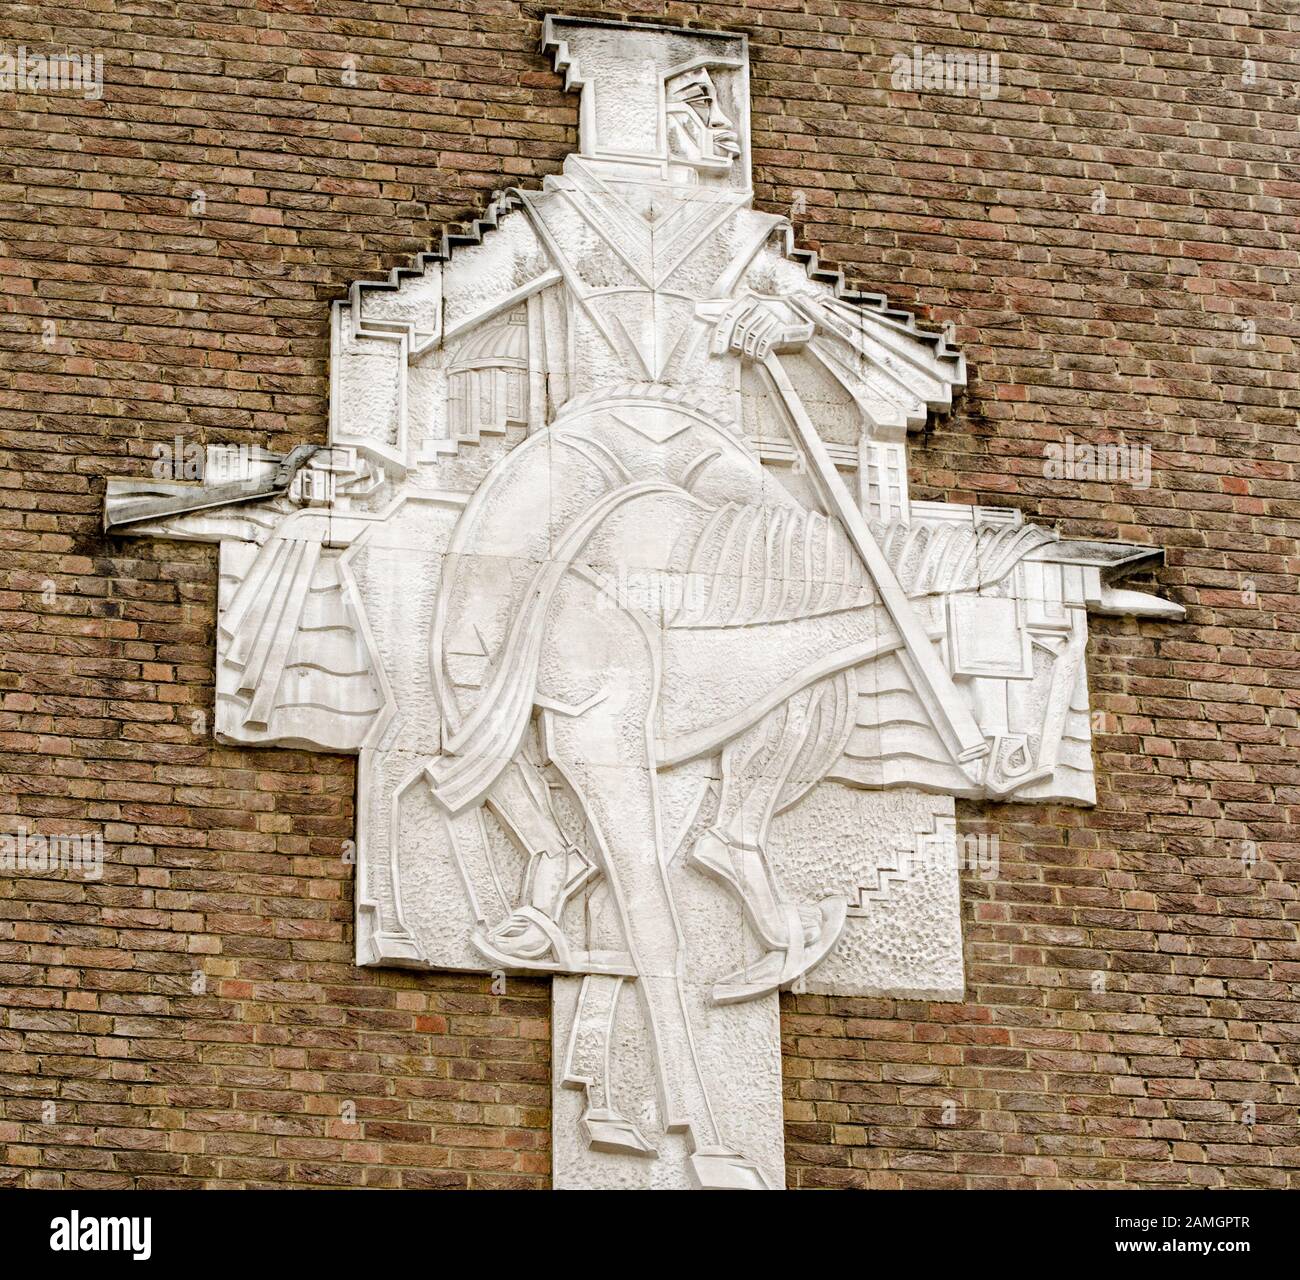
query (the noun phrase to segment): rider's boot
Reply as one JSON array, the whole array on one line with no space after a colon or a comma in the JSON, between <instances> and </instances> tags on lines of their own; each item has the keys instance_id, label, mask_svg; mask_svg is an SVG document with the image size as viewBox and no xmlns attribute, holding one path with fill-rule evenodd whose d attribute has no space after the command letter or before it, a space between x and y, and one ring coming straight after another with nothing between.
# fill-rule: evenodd
<instances>
[{"instance_id":1,"label":"rider's boot","mask_svg":"<svg viewBox=\"0 0 1300 1280\"><path fill-rule=\"evenodd\" d=\"M846 919L847 900L833 895L816 904L796 904L780 897L774 888L764 855L758 847L730 839L715 827L703 832L687 857L690 864L721 881L738 897L747 919L765 951L757 961L721 979L713 989L713 1000L721 1005L755 998L791 984L823 959L837 941Z\"/></svg>"},{"instance_id":2,"label":"rider's boot","mask_svg":"<svg viewBox=\"0 0 1300 1280\"><path fill-rule=\"evenodd\" d=\"M532 965L552 959L560 969L568 967L567 947L561 925L564 909L576 893L592 879L597 870L574 845L567 845L553 853L545 850L531 855L525 878L524 903L492 929L474 931L473 940L477 948L494 960Z\"/></svg>"}]
</instances>

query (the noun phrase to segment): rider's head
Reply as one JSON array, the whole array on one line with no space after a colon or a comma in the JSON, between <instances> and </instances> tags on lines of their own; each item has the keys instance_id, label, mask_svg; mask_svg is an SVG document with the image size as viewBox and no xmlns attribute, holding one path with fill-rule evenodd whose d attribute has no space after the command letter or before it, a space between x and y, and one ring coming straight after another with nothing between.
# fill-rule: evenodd
<instances>
[{"instance_id":1,"label":"rider's head","mask_svg":"<svg viewBox=\"0 0 1300 1280\"><path fill-rule=\"evenodd\" d=\"M609 177L680 182L704 179L716 185L747 190L749 183L747 136L747 47L744 35L551 16L544 25L544 42L570 89L580 89L580 158L585 165L596 167Z\"/></svg>"},{"instance_id":2,"label":"rider's head","mask_svg":"<svg viewBox=\"0 0 1300 1280\"><path fill-rule=\"evenodd\" d=\"M702 170L721 170L730 168L740 154L740 141L737 129L722 108L718 90L710 74L709 64L702 62L669 72L665 78L665 119L668 151L671 159Z\"/></svg>"}]
</instances>

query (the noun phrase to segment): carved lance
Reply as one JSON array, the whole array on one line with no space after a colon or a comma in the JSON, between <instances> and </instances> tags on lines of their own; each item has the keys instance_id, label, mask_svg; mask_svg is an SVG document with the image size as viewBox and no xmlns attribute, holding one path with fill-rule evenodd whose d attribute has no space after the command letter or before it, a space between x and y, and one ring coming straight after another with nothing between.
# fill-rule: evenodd
<instances>
[{"instance_id":1,"label":"carved lance","mask_svg":"<svg viewBox=\"0 0 1300 1280\"><path fill-rule=\"evenodd\" d=\"M770 352L761 363L785 406L828 509L839 518L878 589L883 602L904 642L910 676L958 763L970 762L987 754L989 746L917 618L893 570L860 511L846 489L823 442L782 365L779 355Z\"/></svg>"}]
</instances>

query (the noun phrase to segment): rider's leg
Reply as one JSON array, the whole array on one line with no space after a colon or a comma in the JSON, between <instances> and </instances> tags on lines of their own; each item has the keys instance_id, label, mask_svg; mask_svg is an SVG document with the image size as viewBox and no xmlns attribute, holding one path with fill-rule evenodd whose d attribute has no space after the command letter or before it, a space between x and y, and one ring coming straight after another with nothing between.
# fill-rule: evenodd
<instances>
[{"instance_id":1,"label":"rider's leg","mask_svg":"<svg viewBox=\"0 0 1300 1280\"><path fill-rule=\"evenodd\" d=\"M540 770L521 753L504 769L486 796L487 804L528 857L519 905L532 907L558 923L566 905L576 891L591 879L595 869L562 830L553 809L548 786ZM539 932L525 921L509 919L492 932L495 943L507 947L513 937L519 947L530 931ZM550 946L542 933L526 948L531 951Z\"/></svg>"},{"instance_id":2,"label":"rider's leg","mask_svg":"<svg viewBox=\"0 0 1300 1280\"><path fill-rule=\"evenodd\" d=\"M802 690L722 751L722 785L717 817L712 827L701 836L691 854L691 862L722 880L736 894L761 941L769 948L787 947L796 918L806 941L812 942L821 926L821 914L811 903L797 909L775 879L765 851L768 829L782 794L802 781L789 776L807 741L826 682Z\"/></svg>"}]
</instances>

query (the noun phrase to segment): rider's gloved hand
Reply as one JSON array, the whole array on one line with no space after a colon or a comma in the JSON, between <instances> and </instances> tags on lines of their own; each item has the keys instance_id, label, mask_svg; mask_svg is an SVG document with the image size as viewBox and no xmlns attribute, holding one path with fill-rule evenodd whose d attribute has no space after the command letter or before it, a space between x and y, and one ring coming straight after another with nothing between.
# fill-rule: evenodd
<instances>
[{"instance_id":1,"label":"rider's gloved hand","mask_svg":"<svg viewBox=\"0 0 1300 1280\"><path fill-rule=\"evenodd\" d=\"M712 353L721 355L729 351L747 360L762 361L772 352L797 350L813 336L813 326L805 322L791 319L782 304L750 296L735 302L700 306L699 312L715 323L711 346ZM715 311L724 306L720 317Z\"/></svg>"}]
</instances>

